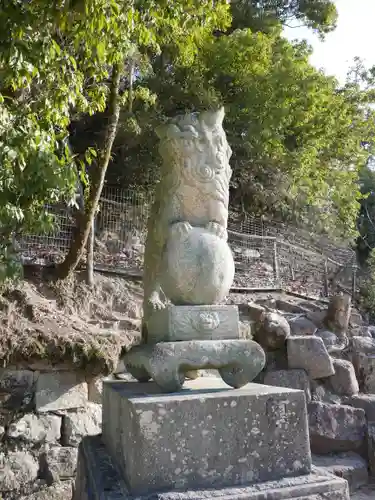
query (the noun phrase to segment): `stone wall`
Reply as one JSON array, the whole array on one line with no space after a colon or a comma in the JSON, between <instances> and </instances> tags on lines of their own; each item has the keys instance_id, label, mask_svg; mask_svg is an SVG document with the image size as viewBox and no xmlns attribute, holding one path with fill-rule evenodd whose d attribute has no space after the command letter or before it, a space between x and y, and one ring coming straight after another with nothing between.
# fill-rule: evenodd
<instances>
[{"instance_id":1,"label":"stone wall","mask_svg":"<svg viewBox=\"0 0 375 500\"><path fill-rule=\"evenodd\" d=\"M83 436L101 433L101 378L87 378L84 373L72 371L68 366L53 367L41 362L30 366L10 366L0 370L0 498L12 499L37 500L49 499L56 500L71 498L77 460L77 448Z\"/></svg>"}]
</instances>

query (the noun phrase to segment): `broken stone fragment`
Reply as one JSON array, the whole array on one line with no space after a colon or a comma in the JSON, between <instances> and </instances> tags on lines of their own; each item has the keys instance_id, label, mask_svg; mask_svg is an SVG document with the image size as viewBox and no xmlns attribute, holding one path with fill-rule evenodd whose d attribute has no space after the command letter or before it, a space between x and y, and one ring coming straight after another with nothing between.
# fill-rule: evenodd
<instances>
[{"instance_id":1,"label":"broken stone fragment","mask_svg":"<svg viewBox=\"0 0 375 500\"><path fill-rule=\"evenodd\" d=\"M352 451L364 453L366 449L367 423L364 410L342 405L336 405L317 402L313 402L308 405L310 439L312 452L318 454L328 454L333 452L348 451Z\"/></svg>"},{"instance_id":2,"label":"broken stone fragment","mask_svg":"<svg viewBox=\"0 0 375 500\"><path fill-rule=\"evenodd\" d=\"M287 340L287 351L289 368L302 369L306 371L311 379L318 379L328 377L334 374L334 369L332 361L322 340L320 337L312 336L300 336L296 337L289 337Z\"/></svg>"},{"instance_id":3,"label":"broken stone fragment","mask_svg":"<svg viewBox=\"0 0 375 500\"><path fill-rule=\"evenodd\" d=\"M334 359L332 360L335 372L329 379L329 383L332 388L333 392L340 395L347 396L358 394L359 390L359 387L355 372L353 365L350 361L339 359Z\"/></svg>"}]
</instances>

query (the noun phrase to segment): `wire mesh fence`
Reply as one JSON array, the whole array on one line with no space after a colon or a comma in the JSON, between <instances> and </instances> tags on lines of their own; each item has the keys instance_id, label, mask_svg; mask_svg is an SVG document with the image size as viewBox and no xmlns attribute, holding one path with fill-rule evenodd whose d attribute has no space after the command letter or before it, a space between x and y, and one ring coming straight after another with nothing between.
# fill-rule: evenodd
<instances>
[{"instance_id":1,"label":"wire mesh fence","mask_svg":"<svg viewBox=\"0 0 375 500\"><path fill-rule=\"evenodd\" d=\"M306 230L293 227L279 222L269 221L237 212L230 211L228 223L228 241L233 253L236 269L234 287L256 288L260 289L281 288L304 294L318 296L327 296L340 290L348 292L352 292L355 273L355 253L347 246L340 246L325 237L315 235ZM121 272L128 270L142 272L147 221L152 203L152 193L145 193L134 190L127 190L116 187L106 187L103 191L95 224L95 235L94 258L96 269L106 269ZM61 261L69 249L75 223L74 212L66 207L50 207L46 208L56 217L56 226L53 232L43 235L29 235L21 238L18 242L23 262L44 265Z\"/></svg>"}]
</instances>

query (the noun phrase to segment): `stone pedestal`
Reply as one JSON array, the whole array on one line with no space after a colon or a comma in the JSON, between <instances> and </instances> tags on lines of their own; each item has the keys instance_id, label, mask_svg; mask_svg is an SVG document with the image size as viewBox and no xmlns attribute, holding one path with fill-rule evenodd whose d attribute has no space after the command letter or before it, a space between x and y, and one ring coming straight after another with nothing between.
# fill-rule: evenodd
<instances>
[{"instance_id":1,"label":"stone pedestal","mask_svg":"<svg viewBox=\"0 0 375 500\"><path fill-rule=\"evenodd\" d=\"M234 305L206 305L180 306L170 305L165 308L160 310L155 310L150 316L148 328L148 342L152 343L164 341L183 341L199 339L202 340L213 340L236 339L240 338L239 331L239 320L238 307Z\"/></svg>"},{"instance_id":2,"label":"stone pedestal","mask_svg":"<svg viewBox=\"0 0 375 500\"><path fill-rule=\"evenodd\" d=\"M319 500L325 498L340 500L349 500L346 481L312 469L310 452L305 399L302 391L251 384L236 390L230 389L218 378L201 378L187 383L181 393L163 394L155 383L105 382L103 394L103 437L87 438L81 443L77 476L75 500L110 499L123 500L133 498L168 500L200 500L213 498L254 500L273 499Z\"/></svg>"}]
</instances>

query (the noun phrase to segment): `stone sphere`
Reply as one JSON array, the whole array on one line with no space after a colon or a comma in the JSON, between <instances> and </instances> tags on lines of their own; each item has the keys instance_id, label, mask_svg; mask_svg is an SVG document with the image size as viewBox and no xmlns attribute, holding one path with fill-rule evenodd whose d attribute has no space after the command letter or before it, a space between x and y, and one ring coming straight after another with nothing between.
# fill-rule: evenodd
<instances>
[{"instance_id":1,"label":"stone sphere","mask_svg":"<svg viewBox=\"0 0 375 500\"><path fill-rule=\"evenodd\" d=\"M163 291L174 305L206 305L218 303L228 294L234 278L234 260L230 249L226 241L202 228L193 227L185 233L172 232L166 246L161 279Z\"/></svg>"}]
</instances>

